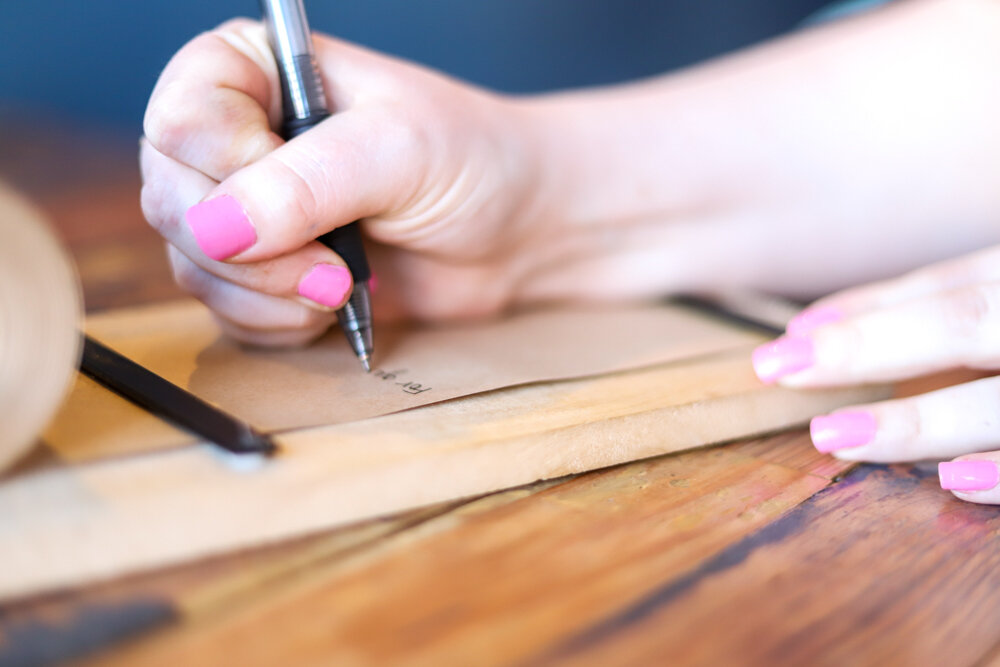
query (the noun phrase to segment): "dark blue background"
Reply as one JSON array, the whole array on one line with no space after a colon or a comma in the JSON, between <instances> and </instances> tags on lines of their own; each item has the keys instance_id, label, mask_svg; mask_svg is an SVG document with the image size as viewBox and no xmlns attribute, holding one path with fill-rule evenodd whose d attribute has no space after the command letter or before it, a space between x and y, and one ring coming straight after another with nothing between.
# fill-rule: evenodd
<instances>
[{"instance_id":1,"label":"dark blue background","mask_svg":"<svg viewBox=\"0 0 1000 667\"><path fill-rule=\"evenodd\" d=\"M758 41L791 28L828 0L422 0L307 0L312 27L431 65L477 83L516 93L618 81L669 70ZM246 0L2 0L0 8L0 107L108 126L130 134L138 133L146 100L158 74L173 52L192 36L234 15L256 16L257 2Z\"/></svg>"}]
</instances>

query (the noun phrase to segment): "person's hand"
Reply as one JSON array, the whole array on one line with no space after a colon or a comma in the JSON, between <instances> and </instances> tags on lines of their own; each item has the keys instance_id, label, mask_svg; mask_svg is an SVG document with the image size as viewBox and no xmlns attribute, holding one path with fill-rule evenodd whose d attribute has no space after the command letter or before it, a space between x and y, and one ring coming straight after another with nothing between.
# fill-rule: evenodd
<instances>
[{"instance_id":1,"label":"person's hand","mask_svg":"<svg viewBox=\"0 0 1000 667\"><path fill-rule=\"evenodd\" d=\"M794 35L687 70L629 85L519 98L491 94L417 67L321 36L314 41L334 116L286 145L273 131L281 122L277 75L261 25L245 20L232 22L185 45L164 71L149 103L142 157L144 214L168 241L177 281L208 304L228 332L245 341L273 344L303 343L326 329L352 285L339 257L312 239L335 227L361 218L377 283L375 317L407 316L427 319L490 314L511 303L548 300L625 299L740 287L809 298L999 242L1000 167L1000 87L995 86L1000 5L984 0L968 3L927 0L894 4L862 17Z\"/></svg>"},{"instance_id":2,"label":"person's hand","mask_svg":"<svg viewBox=\"0 0 1000 667\"><path fill-rule=\"evenodd\" d=\"M333 311L345 303L353 284L341 258L314 239L329 230L361 218L371 245L368 252L378 281L374 306L377 316L452 317L494 312L512 299L519 267L529 260L529 239L546 233L532 200L539 181L527 123L511 100L464 85L418 67L322 36L315 37L316 55L335 114L305 134L285 144L274 131L281 119L280 85L262 25L248 20L234 20L189 42L163 71L147 108L141 152L143 211L149 222L165 237L176 281L211 307L227 334L254 344L297 344L316 337L334 321Z\"/></svg>"},{"instance_id":3,"label":"person's hand","mask_svg":"<svg viewBox=\"0 0 1000 667\"><path fill-rule=\"evenodd\" d=\"M752 357L755 369L761 380L797 388L893 381L957 367L992 370L1000 369L1000 246L923 269L898 279L842 292L811 305L788 324L787 335L757 349ZM993 450L1000 445L1000 377L989 377L918 396L852 407L812 419L811 436L817 449L848 461L895 462L959 457L940 464L941 485L964 500L1000 505L1000 451Z\"/></svg>"}]
</instances>

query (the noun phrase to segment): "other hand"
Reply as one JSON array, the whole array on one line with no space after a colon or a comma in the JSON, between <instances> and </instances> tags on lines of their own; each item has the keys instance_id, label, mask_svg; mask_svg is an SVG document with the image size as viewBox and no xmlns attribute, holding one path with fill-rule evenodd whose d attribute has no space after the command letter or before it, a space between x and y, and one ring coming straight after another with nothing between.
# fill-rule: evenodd
<instances>
[{"instance_id":1,"label":"other hand","mask_svg":"<svg viewBox=\"0 0 1000 667\"><path fill-rule=\"evenodd\" d=\"M889 382L960 367L993 371L1000 369L1000 247L996 247L923 269L893 280L845 291L815 303L790 322L785 336L758 348L753 355L754 368L762 381L803 388L874 382ZM844 460L886 462L957 458L939 465L941 484L964 500L1000 505L1000 435L1000 377L989 377L913 397L855 406L813 419L810 430L815 447Z\"/></svg>"}]
</instances>

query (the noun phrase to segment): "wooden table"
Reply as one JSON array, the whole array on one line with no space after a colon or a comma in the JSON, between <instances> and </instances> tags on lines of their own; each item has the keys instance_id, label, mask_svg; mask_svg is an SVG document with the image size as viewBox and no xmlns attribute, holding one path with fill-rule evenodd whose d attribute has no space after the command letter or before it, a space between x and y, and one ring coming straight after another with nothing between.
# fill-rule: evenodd
<instances>
[{"instance_id":1,"label":"wooden table","mask_svg":"<svg viewBox=\"0 0 1000 667\"><path fill-rule=\"evenodd\" d=\"M237 665L390 664L463 665L580 663L585 664L1000 665L1000 512L961 502L939 489L934 467L865 465L853 468L816 452L803 431L631 464L408 513L328 532L272 548L237 554L124 580L0 606L0 666L77 658L102 664ZM89 311L179 296L169 277L160 242L140 218L134 145L79 131L32 131L33 125L9 121L0 125L0 175L21 188L46 210L79 261Z\"/></svg>"}]
</instances>

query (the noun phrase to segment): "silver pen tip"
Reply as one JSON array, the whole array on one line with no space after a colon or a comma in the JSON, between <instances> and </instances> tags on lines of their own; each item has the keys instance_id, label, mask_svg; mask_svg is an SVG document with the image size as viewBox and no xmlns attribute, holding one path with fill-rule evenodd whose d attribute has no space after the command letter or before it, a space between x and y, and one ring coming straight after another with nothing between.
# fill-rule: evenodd
<instances>
[{"instance_id":1,"label":"silver pen tip","mask_svg":"<svg viewBox=\"0 0 1000 667\"><path fill-rule=\"evenodd\" d=\"M357 283L349 300L337 314L341 326L353 351L367 372L371 372L371 358L373 350L373 339L371 321L370 293L366 283Z\"/></svg>"}]
</instances>

